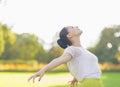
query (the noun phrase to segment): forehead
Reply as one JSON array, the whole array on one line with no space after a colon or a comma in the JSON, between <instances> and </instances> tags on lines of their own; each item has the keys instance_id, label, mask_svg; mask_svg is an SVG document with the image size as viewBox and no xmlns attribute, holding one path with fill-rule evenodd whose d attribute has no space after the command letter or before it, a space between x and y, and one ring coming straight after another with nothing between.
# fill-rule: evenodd
<instances>
[{"instance_id":1,"label":"forehead","mask_svg":"<svg viewBox=\"0 0 120 87\"><path fill-rule=\"evenodd\" d=\"M66 28L68 29L74 27L72 26L67 26Z\"/></svg>"},{"instance_id":2,"label":"forehead","mask_svg":"<svg viewBox=\"0 0 120 87\"><path fill-rule=\"evenodd\" d=\"M72 32L72 30L73 26L67 26L66 28L68 32Z\"/></svg>"}]
</instances>

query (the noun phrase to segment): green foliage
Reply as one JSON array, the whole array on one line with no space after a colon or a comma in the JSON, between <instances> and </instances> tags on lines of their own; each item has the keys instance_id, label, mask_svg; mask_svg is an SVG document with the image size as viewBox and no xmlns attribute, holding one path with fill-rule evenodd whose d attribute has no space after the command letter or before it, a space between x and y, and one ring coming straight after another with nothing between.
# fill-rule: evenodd
<instances>
[{"instance_id":1,"label":"green foliage","mask_svg":"<svg viewBox=\"0 0 120 87\"><path fill-rule=\"evenodd\" d=\"M11 29L5 25L1 24L0 25L0 60L16 60L29 61L34 60L38 62L39 63L47 63L51 61L53 59L60 56L63 53L63 49L58 46L57 43L56 44L59 35L58 32L56 34L53 39L53 42L51 44L51 48L49 50L45 50L43 46L44 45L44 41L33 34L25 33L21 34L17 34L11 31ZM87 49L89 50L98 56L99 60L100 63L107 62L116 63L114 64L120 63L120 35L119 37L120 30L120 26L112 26L114 27L106 28L101 32L101 37L99 38L99 42L93 47Z\"/></svg>"},{"instance_id":2,"label":"green foliage","mask_svg":"<svg viewBox=\"0 0 120 87\"><path fill-rule=\"evenodd\" d=\"M119 62L115 57L115 55L118 51L119 46L120 48L120 39L119 35L118 38L115 34L120 32L120 26L114 26L110 28L106 28L101 32L101 36L100 39L98 43L95 47L91 48L89 48L89 50L97 55L99 59L99 62L102 62L100 63L105 62L111 62L117 64Z\"/></svg>"},{"instance_id":3,"label":"green foliage","mask_svg":"<svg viewBox=\"0 0 120 87\"><path fill-rule=\"evenodd\" d=\"M53 38L53 42L51 44L51 48L50 48L48 53L50 58L50 60L51 60L58 57L63 53L63 49L59 47L57 43L57 39L60 37L58 37L59 35L58 31Z\"/></svg>"},{"instance_id":4,"label":"green foliage","mask_svg":"<svg viewBox=\"0 0 120 87\"><path fill-rule=\"evenodd\" d=\"M0 56L4 51L4 42L3 29L1 23L0 25Z\"/></svg>"},{"instance_id":5,"label":"green foliage","mask_svg":"<svg viewBox=\"0 0 120 87\"><path fill-rule=\"evenodd\" d=\"M38 38L34 35L33 35L26 33L25 34L17 35L16 41L15 41L14 45L12 45L8 43L6 45L5 51L3 55L2 54L2 59L5 59L3 60L8 59L6 60L15 59L19 59L27 61L32 60L38 59L35 57L39 54L38 53L40 54L40 50L42 53L42 51L44 52L40 55L38 56L44 55L42 54L46 51L42 48L44 47L38 42Z\"/></svg>"},{"instance_id":6,"label":"green foliage","mask_svg":"<svg viewBox=\"0 0 120 87\"><path fill-rule=\"evenodd\" d=\"M10 28L5 25L1 24L0 25L0 54L2 55L4 53L5 49L5 45L9 43L9 44L13 45L16 39L16 37L15 33L14 33L9 29Z\"/></svg>"},{"instance_id":7,"label":"green foliage","mask_svg":"<svg viewBox=\"0 0 120 87\"><path fill-rule=\"evenodd\" d=\"M19 34L21 35L13 33L10 28L5 25L1 24L0 25L0 55L1 53L0 59L3 60L25 60L23 61L35 60L39 62L46 62L49 60L44 60L46 61L42 60L46 58L47 57L48 59L48 56L46 56L46 52L47 53L45 49L44 49L42 44L39 42L42 41L40 42L44 41L42 40L39 41L39 38L36 36L32 34L27 33Z\"/></svg>"},{"instance_id":8,"label":"green foliage","mask_svg":"<svg viewBox=\"0 0 120 87\"><path fill-rule=\"evenodd\" d=\"M49 51L49 56L53 58L57 58L58 57L63 53L63 49L57 46L53 47L52 46L50 50Z\"/></svg>"}]
</instances>

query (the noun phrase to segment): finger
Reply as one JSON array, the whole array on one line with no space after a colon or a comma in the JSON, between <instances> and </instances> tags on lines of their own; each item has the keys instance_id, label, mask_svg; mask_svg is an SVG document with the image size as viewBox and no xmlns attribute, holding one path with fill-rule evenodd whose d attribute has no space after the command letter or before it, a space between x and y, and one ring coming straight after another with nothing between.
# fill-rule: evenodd
<instances>
[{"instance_id":1,"label":"finger","mask_svg":"<svg viewBox=\"0 0 120 87\"><path fill-rule=\"evenodd\" d=\"M28 78L28 82L29 81L34 77L32 76Z\"/></svg>"},{"instance_id":2,"label":"finger","mask_svg":"<svg viewBox=\"0 0 120 87\"><path fill-rule=\"evenodd\" d=\"M34 77L33 80L33 84L35 80L35 79Z\"/></svg>"},{"instance_id":3,"label":"finger","mask_svg":"<svg viewBox=\"0 0 120 87\"><path fill-rule=\"evenodd\" d=\"M74 83L71 83L71 87L74 87Z\"/></svg>"},{"instance_id":4,"label":"finger","mask_svg":"<svg viewBox=\"0 0 120 87\"><path fill-rule=\"evenodd\" d=\"M76 84L77 86L78 82L77 80Z\"/></svg>"},{"instance_id":5,"label":"finger","mask_svg":"<svg viewBox=\"0 0 120 87\"><path fill-rule=\"evenodd\" d=\"M36 75L35 77L34 75L33 80L33 84L35 81Z\"/></svg>"},{"instance_id":6,"label":"finger","mask_svg":"<svg viewBox=\"0 0 120 87\"><path fill-rule=\"evenodd\" d=\"M41 80L41 76L38 80L39 82Z\"/></svg>"},{"instance_id":7,"label":"finger","mask_svg":"<svg viewBox=\"0 0 120 87\"><path fill-rule=\"evenodd\" d=\"M31 78L33 78L33 84L35 82L35 78L38 76L35 75Z\"/></svg>"},{"instance_id":8,"label":"finger","mask_svg":"<svg viewBox=\"0 0 120 87\"><path fill-rule=\"evenodd\" d=\"M76 86L78 83L79 82L76 82Z\"/></svg>"}]
</instances>

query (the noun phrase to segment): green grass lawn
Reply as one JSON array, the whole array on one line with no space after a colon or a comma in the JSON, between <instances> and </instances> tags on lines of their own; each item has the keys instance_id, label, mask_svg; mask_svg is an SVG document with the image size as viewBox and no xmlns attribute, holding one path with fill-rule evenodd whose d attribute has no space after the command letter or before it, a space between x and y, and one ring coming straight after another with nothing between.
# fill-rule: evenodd
<instances>
[{"instance_id":1,"label":"green grass lawn","mask_svg":"<svg viewBox=\"0 0 120 87\"><path fill-rule=\"evenodd\" d=\"M102 81L104 85L104 87L120 87L120 72L115 73L111 72L113 73L103 73L102 77Z\"/></svg>"},{"instance_id":2,"label":"green grass lawn","mask_svg":"<svg viewBox=\"0 0 120 87\"><path fill-rule=\"evenodd\" d=\"M27 73L23 72L25 73L8 72L0 72L0 87L70 87L68 81L69 81L73 78L72 77L69 73L46 73L43 78L42 78L40 82L36 81L39 79L37 78L35 83L34 84L31 82L27 82L28 77L32 75L34 73ZM119 73L115 72L117 73L110 72L112 73L103 73L102 76L102 81L104 85L104 87L120 87L120 73L118 72ZM80 87L78 86L80 85L76 86L76 87Z\"/></svg>"}]
</instances>

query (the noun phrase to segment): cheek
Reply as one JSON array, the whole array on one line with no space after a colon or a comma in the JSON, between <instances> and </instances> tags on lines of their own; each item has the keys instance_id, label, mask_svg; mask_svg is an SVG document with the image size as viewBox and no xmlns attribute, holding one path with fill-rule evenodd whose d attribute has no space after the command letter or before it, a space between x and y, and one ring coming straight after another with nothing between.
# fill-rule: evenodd
<instances>
[{"instance_id":1,"label":"cheek","mask_svg":"<svg viewBox=\"0 0 120 87\"><path fill-rule=\"evenodd\" d=\"M76 30L75 32L74 30L74 35L77 35L81 33L81 31L80 30Z\"/></svg>"},{"instance_id":2,"label":"cheek","mask_svg":"<svg viewBox=\"0 0 120 87\"><path fill-rule=\"evenodd\" d=\"M74 32L75 34L79 33L79 30L75 30Z\"/></svg>"},{"instance_id":3,"label":"cheek","mask_svg":"<svg viewBox=\"0 0 120 87\"><path fill-rule=\"evenodd\" d=\"M71 29L69 29L68 32L69 34L73 34L75 32Z\"/></svg>"}]
</instances>

